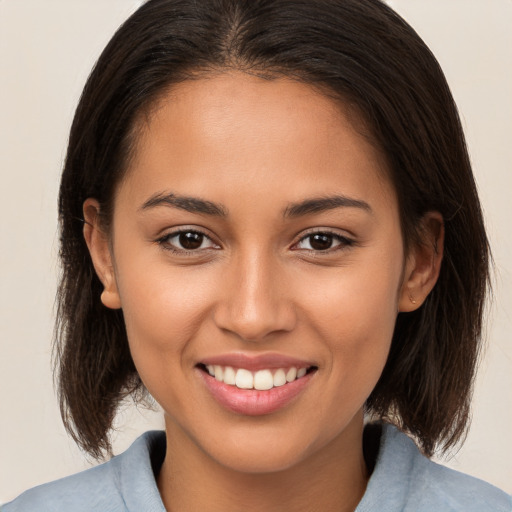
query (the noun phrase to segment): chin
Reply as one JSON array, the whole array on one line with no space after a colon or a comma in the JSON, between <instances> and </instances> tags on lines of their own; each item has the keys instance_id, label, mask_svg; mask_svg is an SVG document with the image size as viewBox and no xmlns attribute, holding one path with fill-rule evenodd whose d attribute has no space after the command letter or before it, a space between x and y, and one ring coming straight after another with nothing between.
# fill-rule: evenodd
<instances>
[{"instance_id":1,"label":"chin","mask_svg":"<svg viewBox=\"0 0 512 512\"><path fill-rule=\"evenodd\" d=\"M267 422L264 418L252 419L239 417L238 422L231 419L232 423L228 424L213 426L209 432L197 428L186 431L176 432L168 422L167 438L176 440L180 450L187 449L188 453L195 453L194 460L203 460L202 464L210 465L210 470L214 471L219 468L246 474L263 474L284 471L299 465L310 458L312 454L319 450L324 443L318 440L323 437L307 431L304 425L296 429L286 421L284 425L277 422Z\"/></svg>"},{"instance_id":2,"label":"chin","mask_svg":"<svg viewBox=\"0 0 512 512\"><path fill-rule=\"evenodd\" d=\"M269 474L288 470L294 467L299 466L304 459L304 455L297 452L297 450L288 449L275 450L260 448L254 451L235 447L233 450L209 454L215 461L227 469L240 473L251 474Z\"/></svg>"}]
</instances>

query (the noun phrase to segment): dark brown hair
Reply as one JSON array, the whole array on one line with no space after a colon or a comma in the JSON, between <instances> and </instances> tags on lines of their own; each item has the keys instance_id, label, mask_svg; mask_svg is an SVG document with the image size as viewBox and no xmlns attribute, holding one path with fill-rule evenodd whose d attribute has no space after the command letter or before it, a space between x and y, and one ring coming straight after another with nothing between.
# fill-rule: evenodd
<instances>
[{"instance_id":1,"label":"dark brown hair","mask_svg":"<svg viewBox=\"0 0 512 512\"><path fill-rule=\"evenodd\" d=\"M408 24L379 0L149 0L121 26L101 55L86 84L74 117L60 190L59 207L63 274L59 289L55 352L59 375L61 410L67 429L82 448L97 457L110 450L109 433L119 402L131 392L142 397L144 390L129 352L122 311L107 310L100 302L102 286L95 273L82 234L82 204L88 196L98 199L108 225L114 192L125 171L136 140L137 121L171 85L197 74L236 69L271 79L283 74L320 88L357 110L386 158L390 176L397 192L405 247L414 242L423 214L436 210L444 216L446 234L444 258L438 284L418 311L399 314L387 363L378 384L366 402L369 413L394 423L414 436L425 453L454 445L466 431L473 378L479 350L483 309L488 280L489 251L481 210L457 110L441 69L426 45Z\"/></svg>"}]
</instances>

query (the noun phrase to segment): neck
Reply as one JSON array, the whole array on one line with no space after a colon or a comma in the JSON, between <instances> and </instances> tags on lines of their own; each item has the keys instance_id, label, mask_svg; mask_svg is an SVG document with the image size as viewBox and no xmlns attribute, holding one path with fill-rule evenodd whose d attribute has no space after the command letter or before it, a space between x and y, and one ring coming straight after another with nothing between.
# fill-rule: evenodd
<instances>
[{"instance_id":1,"label":"neck","mask_svg":"<svg viewBox=\"0 0 512 512\"><path fill-rule=\"evenodd\" d=\"M335 512L353 511L364 493L368 479L368 474L363 455L362 435L363 427L362 419L358 415L340 435L310 456L289 468L269 473L246 473L224 466L204 452L170 420L166 418L167 444L166 457L158 478L158 486L167 512L190 512L200 510L215 512L229 510L233 512L282 512L292 510L298 512L310 512L318 510L325 512Z\"/></svg>"}]
</instances>

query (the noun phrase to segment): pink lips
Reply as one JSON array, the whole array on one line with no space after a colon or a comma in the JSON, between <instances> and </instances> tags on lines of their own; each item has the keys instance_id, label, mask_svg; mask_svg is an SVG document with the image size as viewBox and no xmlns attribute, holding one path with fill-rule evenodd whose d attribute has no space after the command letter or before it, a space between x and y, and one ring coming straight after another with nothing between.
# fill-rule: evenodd
<instances>
[{"instance_id":1,"label":"pink lips","mask_svg":"<svg viewBox=\"0 0 512 512\"><path fill-rule=\"evenodd\" d=\"M270 414L283 408L305 389L315 373L308 373L304 376L281 386L262 391L253 389L240 389L233 385L229 385L219 381L198 367L197 369L208 390L219 404L231 411L242 415L253 416ZM230 366L236 368L243 368L253 372L264 369L273 369L294 367L299 368L312 367L312 363L306 361L275 354L264 354L256 356L249 356L239 353L233 353L209 358L202 360L201 365L209 365Z\"/></svg>"}]
</instances>

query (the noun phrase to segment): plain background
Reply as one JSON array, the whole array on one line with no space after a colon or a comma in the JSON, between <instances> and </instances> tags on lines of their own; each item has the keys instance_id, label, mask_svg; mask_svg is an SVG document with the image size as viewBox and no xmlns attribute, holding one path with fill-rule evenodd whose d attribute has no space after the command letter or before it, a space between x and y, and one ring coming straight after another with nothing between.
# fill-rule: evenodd
<instances>
[{"instance_id":1,"label":"plain background","mask_svg":"<svg viewBox=\"0 0 512 512\"><path fill-rule=\"evenodd\" d=\"M50 371L53 306L58 268L56 257L58 246L56 219L57 189L72 115L85 80L95 60L119 24L142 2L134 0L0 0L0 172L1 180L0 221L0 503L13 498L24 489L82 469L91 465L66 436L61 424ZM512 492L512 319L512 96L512 0L389 0L389 4L405 17L426 41L442 65L460 109L484 209L496 265L495 299L489 309L488 344L477 381L472 427L466 444L445 463ZM128 406L119 417L114 451L124 450L141 431L163 427L160 415Z\"/></svg>"}]
</instances>

